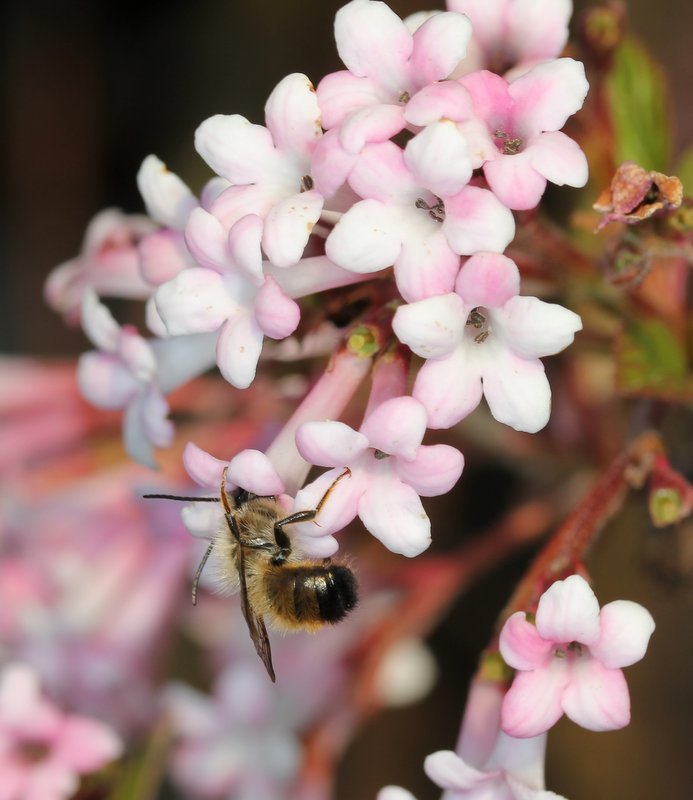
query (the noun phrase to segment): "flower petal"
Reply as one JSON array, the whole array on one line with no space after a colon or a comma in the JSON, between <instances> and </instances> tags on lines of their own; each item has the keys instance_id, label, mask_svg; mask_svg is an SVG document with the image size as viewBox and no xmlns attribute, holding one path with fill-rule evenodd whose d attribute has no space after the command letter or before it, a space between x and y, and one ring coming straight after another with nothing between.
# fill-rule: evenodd
<instances>
[{"instance_id":1,"label":"flower petal","mask_svg":"<svg viewBox=\"0 0 693 800\"><path fill-rule=\"evenodd\" d=\"M341 127L339 136L341 144L345 151L352 154L360 153L368 143L378 143L385 142L403 130L405 125L403 109L400 105L383 103L358 109L347 116Z\"/></svg>"},{"instance_id":2,"label":"flower petal","mask_svg":"<svg viewBox=\"0 0 693 800\"><path fill-rule=\"evenodd\" d=\"M178 176L168 170L165 164L153 154L145 158L137 174L137 184L148 212L151 217L164 226L180 230L184 228L189 214L199 204L189 189Z\"/></svg>"},{"instance_id":3,"label":"flower petal","mask_svg":"<svg viewBox=\"0 0 693 800\"><path fill-rule=\"evenodd\" d=\"M263 221L257 214L247 214L236 221L231 227L228 234L228 247L232 262L239 271L256 287L260 287L264 280L261 241L263 229Z\"/></svg>"},{"instance_id":4,"label":"flower petal","mask_svg":"<svg viewBox=\"0 0 693 800\"><path fill-rule=\"evenodd\" d=\"M89 286L84 289L82 300L81 321L84 332L93 344L101 350L108 352L116 352L120 337L120 327L109 310L99 299L95 291Z\"/></svg>"},{"instance_id":5,"label":"flower petal","mask_svg":"<svg viewBox=\"0 0 693 800\"><path fill-rule=\"evenodd\" d=\"M216 504L208 502L201 503L192 503L187 505L181 509L181 518L185 527L191 535L201 538L211 539L219 529L224 520L224 515L220 503Z\"/></svg>"},{"instance_id":6,"label":"flower petal","mask_svg":"<svg viewBox=\"0 0 693 800\"><path fill-rule=\"evenodd\" d=\"M315 89L306 75L299 73L289 74L279 82L270 95L265 105L265 118L267 127L271 133L276 148L308 163L313 146L322 134L321 119Z\"/></svg>"},{"instance_id":7,"label":"flower petal","mask_svg":"<svg viewBox=\"0 0 693 800\"><path fill-rule=\"evenodd\" d=\"M452 291L455 279L459 271L460 257L452 251L442 231L417 230L414 226L410 226L408 233L397 258L394 265L396 283L402 297L409 302L413 302Z\"/></svg>"},{"instance_id":8,"label":"flower petal","mask_svg":"<svg viewBox=\"0 0 693 800\"><path fill-rule=\"evenodd\" d=\"M482 396L482 383L478 364L469 357L469 349L458 345L449 356L438 359L430 359L420 369L415 382L412 394L425 406L428 416L428 427L439 429L451 427L472 412L478 405Z\"/></svg>"},{"instance_id":9,"label":"flower petal","mask_svg":"<svg viewBox=\"0 0 693 800\"><path fill-rule=\"evenodd\" d=\"M567 185L575 187L582 187L587 183L589 169L585 154L577 143L561 132L545 132L536 137L527 151L532 167L541 175L549 181L557 185Z\"/></svg>"},{"instance_id":10,"label":"flower petal","mask_svg":"<svg viewBox=\"0 0 693 800\"><path fill-rule=\"evenodd\" d=\"M637 603L623 600L618 600L605 605L600 611L600 639L590 646L590 653L606 668L622 668L635 663L644 657L651 636L655 628L655 623L649 611Z\"/></svg>"},{"instance_id":11,"label":"flower petal","mask_svg":"<svg viewBox=\"0 0 693 800\"><path fill-rule=\"evenodd\" d=\"M608 669L591 657L582 657L573 665L571 681L564 691L562 701L563 710L570 719L585 728L595 731L615 730L625 727L630 721L630 699L628 689L623 672L619 669Z\"/></svg>"},{"instance_id":12,"label":"flower petal","mask_svg":"<svg viewBox=\"0 0 693 800\"><path fill-rule=\"evenodd\" d=\"M190 215L185 230L185 241L196 262L201 266L221 273L225 270L231 268L233 264L228 246L228 235L218 218L201 208L196 208Z\"/></svg>"},{"instance_id":13,"label":"flower petal","mask_svg":"<svg viewBox=\"0 0 693 800\"><path fill-rule=\"evenodd\" d=\"M77 382L82 396L90 403L98 408L107 409L122 409L132 400L141 389L141 385L129 371L124 368L121 360L108 354L95 351L91 351L81 355L78 361L77 372Z\"/></svg>"},{"instance_id":14,"label":"flower petal","mask_svg":"<svg viewBox=\"0 0 693 800\"><path fill-rule=\"evenodd\" d=\"M462 85L455 81L441 81L425 86L412 97L406 106L405 115L406 121L412 125L423 127L444 118L457 122L468 119L473 115L473 106L470 94Z\"/></svg>"},{"instance_id":15,"label":"flower petal","mask_svg":"<svg viewBox=\"0 0 693 800\"><path fill-rule=\"evenodd\" d=\"M294 503L293 512L314 509L334 483L328 499L321 508L319 515L313 521L292 525L291 532L296 531L301 537L312 538L326 537L343 529L356 517L359 501L367 485L362 470L354 470L350 476L346 475L335 484L335 480L343 474L343 467L338 467L320 475L316 480L302 488L297 494Z\"/></svg>"},{"instance_id":16,"label":"flower petal","mask_svg":"<svg viewBox=\"0 0 693 800\"><path fill-rule=\"evenodd\" d=\"M319 83L316 90L319 106L322 113L322 125L327 131L341 125L347 115L354 110L377 104L381 101L381 94L375 81L366 77L359 77L346 70L342 70L326 75Z\"/></svg>"},{"instance_id":17,"label":"flower petal","mask_svg":"<svg viewBox=\"0 0 693 800\"><path fill-rule=\"evenodd\" d=\"M259 496L274 496L282 494L285 488L271 461L263 452L252 449L245 449L232 458L228 465L227 478L231 483Z\"/></svg>"},{"instance_id":18,"label":"flower petal","mask_svg":"<svg viewBox=\"0 0 693 800\"><path fill-rule=\"evenodd\" d=\"M396 466L396 471L401 480L411 486L421 496L429 497L444 494L451 490L461 475L464 467L464 457L456 448L443 444L435 445L421 445L417 450L415 458L411 460L397 459Z\"/></svg>"},{"instance_id":19,"label":"flower petal","mask_svg":"<svg viewBox=\"0 0 693 800\"><path fill-rule=\"evenodd\" d=\"M262 239L262 246L270 262L279 267L287 267L295 264L301 259L313 227L320 217L323 206L323 198L316 189L291 195L274 206L265 220Z\"/></svg>"},{"instance_id":20,"label":"flower petal","mask_svg":"<svg viewBox=\"0 0 693 800\"><path fill-rule=\"evenodd\" d=\"M514 669L528 671L545 665L549 656L553 649L553 643L541 637L535 626L527 620L524 612L516 612L507 619L500 633L499 648L504 661Z\"/></svg>"},{"instance_id":21,"label":"flower petal","mask_svg":"<svg viewBox=\"0 0 693 800\"><path fill-rule=\"evenodd\" d=\"M451 196L459 192L470 180L472 173L472 165L466 140L460 133L456 124L452 120L444 119L429 124L406 144L404 155L405 162L417 181L438 196Z\"/></svg>"},{"instance_id":22,"label":"flower petal","mask_svg":"<svg viewBox=\"0 0 693 800\"><path fill-rule=\"evenodd\" d=\"M483 166L484 175L492 191L502 204L511 209L516 210L525 210L534 208L540 201L546 187L547 179L533 168L529 152L521 152L513 155L500 155L496 158L485 162Z\"/></svg>"},{"instance_id":23,"label":"flower petal","mask_svg":"<svg viewBox=\"0 0 693 800\"><path fill-rule=\"evenodd\" d=\"M551 355L559 352L573 342L575 333L582 329L582 321L577 314L559 305L545 302L533 297L523 297L515 296L508 301L500 314L494 317L494 333L499 333L512 351L520 357L528 359Z\"/></svg>"},{"instance_id":24,"label":"flower petal","mask_svg":"<svg viewBox=\"0 0 693 800\"><path fill-rule=\"evenodd\" d=\"M63 722L56 748L54 752L55 758L71 769L79 773L86 773L98 770L105 764L119 757L123 750L122 742L112 729L99 721L79 716L68 716Z\"/></svg>"},{"instance_id":25,"label":"flower petal","mask_svg":"<svg viewBox=\"0 0 693 800\"><path fill-rule=\"evenodd\" d=\"M216 458L189 441L185 446L182 457L183 466L190 477L199 485L211 490L215 495L219 492L224 468L227 467L228 462Z\"/></svg>"},{"instance_id":26,"label":"flower petal","mask_svg":"<svg viewBox=\"0 0 693 800\"><path fill-rule=\"evenodd\" d=\"M503 699L501 710L501 726L503 731L513 737L522 738L534 737L550 729L563 714L561 699L565 688L569 680L569 673L563 660L552 659L546 667L516 674L511 687Z\"/></svg>"},{"instance_id":27,"label":"flower petal","mask_svg":"<svg viewBox=\"0 0 693 800\"><path fill-rule=\"evenodd\" d=\"M425 433L427 420L425 408L420 402L409 396L401 396L384 401L371 412L361 425L360 432L368 438L371 447L394 456L399 456L407 460L413 459Z\"/></svg>"},{"instance_id":28,"label":"flower petal","mask_svg":"<svg viewBox=\"0 0 693 800\"><path fill-rule=\"evenodd\" d=\"M501 307L520 292L520 278L519 271L515 263L504 255L493 253L478 253L469 258L464 264L458 276L455 290L469 309L478 306L494 308Z\"/></svg>"},{"instance_id":29,"label":"flower petal","mask_svg":"<svg viewBox=\"0 0 693 800\"><path fill-rule=\"evenodd\" d=\"M213 270L202 268L189 268L182 271L174 278L158 288L155 297L156 307L170 335L206 332L215 330L237 310L237 306L231 299L226 290L223 277Z\"/></svg>"},{"instance_id":30,"label":"flower petal","mask_svg":"<svg viewBox=\"0 0 693 800\"><path fill-rule=\"evenodd\" d=\"M448 293L400 306L396 311L392 325L394 331L400 341L405 344L415 353L424 358L439 358L449 355L462 339L466 324L465 305L456 293Z\"/></svg>"},{"instance_id":31,"label":"flower petal","mask_svg":"<svg viewBox=\"0 0 693 800\"><path fill-rule=\"evenodd\" d=\"M355 204L338 222L326 240L325 250L327 256L339 266L351 271L361 273L375 272L394 263L401 249L401 232L392 225L393 215L391 208L375 200L365 200Z\"/></svg>"},{"instance_id":32,"label":"flower petal","mask_svg":"<svg viewBox=\"0 0 693 800\"><path fill-rule=\"evenodd\" d=\"M544 592L539 601L536 614L536 627L542 637L553 642L566 643L577 642L587 645L591 645L597 642L600 636L599 605L597 599L588 583L582 576L575 574L561 581L556 581Z\"/></svg>"},{"instance_id":33,"label":"flower petal","mask_svg":"<svg viewBox=\"0 0 693 800\"><path fill-rule=\"evenodd\" d=\"M507 208L488 190L472 186L468 186L454 196L445 199L445 209L446 215L443 228L450 245L455 252L465 256L481 251L503 252L515 235L515 224L511 211Z\"/></svg>"},{"instance_id":34,"label":"flower petal","mask_svg":"<svg viewBox=\"0 0 693 800\"><path fill-rule=\"evenodd\" d=\"M316 465L342 468L351 464L369 448L368 438L362 433L356 431L344 423L337 421L308 421L299 426L296 435L296 445L301 455L309 462Z\"/></svg>"},{"instance_id":35,"label":"flower petal","mask_svg":"<svg viewBox=\"0 0 693 800\"><path fill-rule=\"evenodd\" d=\"M253 315L245 311L241 311L232 318L228 319L221 329L217 343L217 363L222 374L227 381L237 388L247 388L254 379L263 343L263 334Z\"/></svg>"},{"instance_id":36,"label":"flower petal","mask_svg":"<svg viewBox=\"0 0 693 800\"><path fill-rule=\"evenodd\" d=\"M268 276L256 296L254 311L257 323L265 335L278 340L284 339L293 333L298 325L300 318L300 309L297 303L286 295L273 278Z\"/></svg>"},{"instance_id":37,"label":"flower petal","mask_svg":"<svg viewBox=\"0 0 693 800\"><path fill-rule=\"evenodd\" d=\"M466 54L467 44L472 36L472 28L469 18L460 14L445 11L429 18L413 33L413 49L410 61L410 69L419 87L448 77Z\"/></svg>"},{"instance_id":38,"label":"flower petal","mask_svg":"<svg viewBox=\"0 0 693 800\"><path fill-rule=\"evenodd\" d=\"M407 790L397 786L386 786L381 789L376 796L376 800L416 800L415 796Z\"/></svg>"},{"instance_id":39,"label":"flower petal","mask_svg":"<svg viewBox=\"0 0 693 800\"><path fill-rule=\"evenodd\" d=\"M427 756L424 762L424 769L429 778L441 788L453 792L479 792L484 784L488 784L493 780L494 775L474 768L468 764L458 755L451 751L437 751Z\"/></svg>"}]
</instances>

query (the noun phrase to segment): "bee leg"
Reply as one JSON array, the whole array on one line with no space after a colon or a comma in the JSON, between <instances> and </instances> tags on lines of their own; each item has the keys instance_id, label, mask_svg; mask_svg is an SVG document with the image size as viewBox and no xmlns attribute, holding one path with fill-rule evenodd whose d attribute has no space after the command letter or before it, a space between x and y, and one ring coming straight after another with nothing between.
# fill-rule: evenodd
<instances>
[{"instance_id":1,"label":"bee leg","mask_svg":"<svg viewBox=\"0 0 693 800\"><path fill-rule=\"evenodd\" d=\"M336 478L328 488L314 509L310 509L296 512L285 518L276 522L274 526L276 536L278 532L282 537L286 537L282 530L285 525L301 522L313 521L318 515L337 483L345 477L351 475L351 471L347 466L344 471Z\"/></svg>"},{"instance_id":2,"label":"bee leg","mask_svg":"<svg viewBox=\"0 0 693 800\"><path fill-rule=\"evenodd\" d=\"M204 554L202 559L195 574L192 586L192 604L197 605L197 599L198 585L204 567L212 551L215 542L211 542Z\"/></svg>"}]
</instances>

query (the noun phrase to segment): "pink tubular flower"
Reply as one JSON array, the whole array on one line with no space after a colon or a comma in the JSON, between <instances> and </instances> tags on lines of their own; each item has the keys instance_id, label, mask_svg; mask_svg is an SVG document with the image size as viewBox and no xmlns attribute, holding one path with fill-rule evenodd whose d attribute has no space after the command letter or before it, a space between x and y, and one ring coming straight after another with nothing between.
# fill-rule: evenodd
<instances>
[{"instance_id":1,"label":"pink tubular flower","mask_svg":"<svg viewBox=\"0 0 693 800\"><path fill-rule=\"evenodd\" d=\"M393 328L399 339L427 361L420 369L412 393L427 409L429 428L449 428L474 411L484 394L494 418L521 431L536 432L545 426L549 419L551 392L540 357L557 353L571 343L575 334L582 326L580 318L573 312L558 305L519 295L520 277L516 264L505 256L489 253L480 253L470 258L462 267L453 292L400 307L394 317Z\"/></svg>"},{"instance_id":2,"label":"pink tubular flower","mask_svg":"<svg viewBox=\"0 0 693 800\"><path fill-rule=\"evenodd\" d=\"M530 209L536 206L543 195L547 182L578 187L584 186L588 177L587 161L578 144L560 131L567 119L581 108L589 87L582 64L568 57L539 64L509 83L504 78L487 71L480 71L461 78L460 82L471 94L476 115L486 123L486 132L468 139L468 147L482 160L485 178L496 196L509 208L517 210Z\"/></svg>"},{"instance_id":3,"label":"pink tubular flower","mask_svg":"<svg viewBox=\"0 0 693 800\"><path fill-rule=\"evenodd\" d=\"M572 0L447 0L447 9L467 15L472 22L473 38L469 45L467 56L455 73L462 74L483 68L491 69L500 73L515 65L524 66L554 58L560 54L568 38L568 25L572 12Z\"/></svg>"},{"instance_id":4,"label":"pink tubular flower","mask_svg":"<svg viewBox=\"0 0 693 800\"><path fill-rule=\"evenodd\" d=\"M541 596L533 625L523 612L517 612L507 620L500 634L500 651L505 661L518 672L503 701L501 720L503 731L515 737L533 737L551 728L564 713L581 726L594 731L614 730L624 727L630 722L630 699L622 668L642 660L655 625L650 613L637 603L620 600L609 603L600 610L597 599L585 579L577 574L556 582Z\"/></svg>"},{"instance_id":5,"label":"pink tubular flower","mask_svg":"<svg viewBox=\"0 0 693 800\"><path fill-rule=\"evenodd\" d=\"M103 723L85 717L65 714L41 696L36 675L25 665L11 664L5 667L0 677L0 773L3 777L0 792L3 800L59 800L72 796L79 786L79 775L97 771L104 765L120 756L122 745L115 733Z\"/></svg>"},{"instance_id":6,"label":"pink tubular flower","mask_svg":"<svg viewBox=\"0 0 693 800\"><path fill-rule=\"evenodd\" d=\"M311 154L322 133L319 110L313 86L305 75L295 73L284 78L274 89L265 106L266 127L252 124L240 115L218 115L205 120L196 131L195 140L196 149L213 170L230 182L231 186L220 194L208 208L221 223L227 233L245 216L252 213L261 219L262 247L271 263L279 267L286 267L298 262L302 256L310 234L322 211L324 197L312 187Z\"/></svg>"},{"instance_id":7,"label":"pink tubular flower","mask_svg":"<svg viewBox=\"0 0 693 800\"><path fill-rule=\"evenodd\" d=\"M324 127L328 130L338 127L341 146L349 153L358 153L367 142L384 142L405 127L404 111L409 98L424 86L446 78L464 56L471 31L469 20L461 14L443 13L432 16L412 34L405 23L384 3L367 0L353 0L338 11L335 20L335 35L338 52L347 69L327 76L318 84L317 93Z\"/></svg>"},{"instance_id":8,"label":"pink tubular flower","mask_svg":"<svg viewBox=\"0 0 693 800\"><path fill-rule=\"evenodd\" d=\"M57 312L63 314L70 323L79 324L84 290L89 287L102 296L112 296L142 299L150 296L153 290L140 274L137 244L155 229L154 223L142 215L125 215L117 209L107 209L98 213L89 223L84 238L80 255L58 266L49 274L45 286L46 301Z\"/></svg>"},{"instance_id":9,"label":"pink tubular flower","mask_svg":"<svg viewBox=\"0 0 693 800\"><path fill-rule=\"evenodd\" d=\"M314 508L327 489L348 465L350 472L337 483L315 522L293 526L302 549L315 557L331 555L338 547L332 534L342 529L358 515L367 529L390 550L411 557L418 555L430 545L430 523L419 496L436 496L449 491L461 475L464 462L462 454L453 447L442 444L427 446L421 444L426 427L426 414L422 405L411 397L396 397L382 403L366 417L359 432L338 421L307 422L299 428L295 439L301 455L312 463L333 468L297 493L294 510Z\"/></svg>"},{"instance_id":10,"label":"pink tubular flower","mask_svg":"<svg viewBox=\"0 0 693 800\"><path fill-rule=\"evenodd\" d=\"M404 298L413 301L451 291L459 268L459 255L469 255L482 250L503 251L513 238L515 230L512 214L487 190L473 186L462 186L449 195L438 196L420 183L411 168L421 164L421 171L431 171L422 165L430 160L431 141L408 157L391 141L365 147L349 176L349 184L364 200L357 203L341 217L326 242L326 254L339 266L358 273L371 273L393 264L398 288Z\"/></svg>"}]
</instances>

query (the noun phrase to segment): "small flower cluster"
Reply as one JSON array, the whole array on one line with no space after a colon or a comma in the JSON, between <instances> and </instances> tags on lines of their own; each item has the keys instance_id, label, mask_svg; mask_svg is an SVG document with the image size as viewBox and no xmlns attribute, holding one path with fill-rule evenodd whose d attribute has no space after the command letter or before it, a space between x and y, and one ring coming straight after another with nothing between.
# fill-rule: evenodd
<instances>
[{"instance_id":1,"label":"small flower cluster","mask_svg":"<svg viewBox=\"0 0 693 800\"><path fill-rule=\"evenodd\" d=\"M351 481L341 481L319 523L296 528L308 552L326 556L338 547L332 535L358 515L368 530L394 551L414 557L428 546L431 528L419 497L446 493L461 475L463 456L449 446L421 444L426 428L448 429L470 414L485 396L494 418L521 431L538 432L549 420L551 393L540 358L566 348L582 325L578 315L560 306L520 295L520 274L514 262L502 254L515 235L513 211L535 208L549 183L583 186L588 178L584 153L560 128L582 106L588 87L581 63L558 56L566 40L570 3L555 3L549 14L540 2L503 0L487 4L450 0L448 11L414 15L403 20L380 0L352 0L335 15L335 39L345 69L325 76L315 89L305 74L291 74L278 83L265 105L265 126L236 114L212 116L195 131L195 149L215 173L198 197L154 155L146 158L136 178L150 219L105 211L90 226L81 257L58 268L47 282L47 297L53 306L81 324L96 349L81 358L78 375L83 394L98 407L125 410L125 447L136 460L154 465L153 448L169 446L174 436L166 395L215 364L228 382L241 390L253 383L266 339L287 340L301 322L302 298L357 283L370 285L383 310L390 309L381 355L397 347L424 360L408 396L404 374L384 389L375 386L359 432L335 421L349 397L312 398L321 415L305 415L296 439L274 447L275 474L264 485L260 474L243 477L269 494L287 486L295 496L310 463L332 468L298 495L295 508L312 506L339 469L351 468ZM150 339L115 321L99 296L146 297Z\"/></svg>"}]
</instances>

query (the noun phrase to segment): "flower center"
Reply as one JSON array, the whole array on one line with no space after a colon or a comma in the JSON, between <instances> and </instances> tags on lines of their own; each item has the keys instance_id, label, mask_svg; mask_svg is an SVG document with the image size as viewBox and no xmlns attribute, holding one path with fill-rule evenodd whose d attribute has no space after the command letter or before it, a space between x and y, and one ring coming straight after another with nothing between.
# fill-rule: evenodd
<instances>
[{"instance_id":1,"label":"flower center","mask_svg":"<svg viewBox=\"0 0 693 800\"><path fill-rule=\"evenodd\" d=\"M494 133L495 142L496 146L501 153L505 155L514 155L520 152L523 142L521 138L517 137L513 137L508 133L498 128Z\"/></svg>"},{"instance_id":2,"label":"flower center","mask_svg":"<svg viewBox=\"0 0 693 800\"><path fill-rule=\"evenodd\" d=\"M377 460L381 460L385 459L389 457L389 454L382 451L378 449L374 449L373 454L375 459Z\"/></svg>"},{"instance_id":3,"label":"flower center","mask_svg":"<svg viewBox=\"0 0 693 800\"><path fill-rule=\"evenodd\" d=\"M436 203L431 205L422 197L417 198L415 205L416 208L426 210L431 218L435 221L441 223L445 221L445 209L443 200L436 196Z\"/></svg>"},{"instance_id":4,"label":"flower center","mask_svg":"<svg viewBox=\"0 0 693 800\"><path fill-rule=\"evenodd\" d=\"M48 744L42 741L33 739L28 739L17 743L14 749L16 757L21 762L28 765L36 764L46 759L50 752L50 748Z\"/></svg>"},{"instance_id":5,"label":"flower center","mask_svg":"<svg viewBox=\"0 0 693 800\"><path fill-rule=\"evenodd\" d=\"M488 338L491 333L488 319L488 311L483 307L475 307L470 312L466 321L466 325L474 329L474 340L477 344L481 344Z\"/></svg>"},{"instance_id":6,"label":"flower center","mask_svg":"<svg viewBox=\"0 0 693 800\"><path fill-rule=\"evenodd\" d=\"M574 641L566 645L559 645L554 651L555 658L564 659L571 655L578 657L583 656L583 645L578 642Z\"/></svg>"},{"instance_id":7,"label":"flower center","mask_svg":"<svg viewBox=\"0 0 693 800\"><path fill-rule=\"evenodd\" d=\"M314 181L310 175L306 174L301 178L300 187L300 192L302 193L313 189L314 185Z\"/></svg>"}]
</instances>

